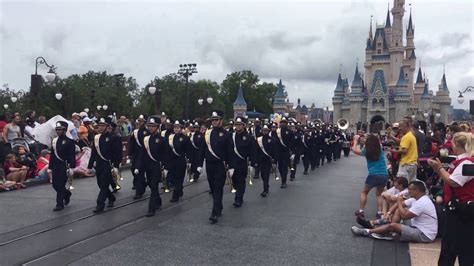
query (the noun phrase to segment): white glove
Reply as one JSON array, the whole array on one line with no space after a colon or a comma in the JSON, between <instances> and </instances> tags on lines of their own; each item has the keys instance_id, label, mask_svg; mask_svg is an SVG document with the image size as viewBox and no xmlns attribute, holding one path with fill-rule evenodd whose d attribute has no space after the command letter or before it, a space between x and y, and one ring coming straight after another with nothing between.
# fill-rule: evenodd
<instances>
[{"instance_id":1,"label":"white glove","mask_svg":"<svg viewBox=\"0 0 474 266\"><path fill-rule=\"evenodd\" d=\"M232 178L234 173L234 169L229 169L228 172L230 177Z\"/></svg>"},{"instance_id":2,"label":"white glove","mask_svg":"<svg viewBox=\"0 0 474 266\"><path fill-rule=\"evenodd\" d=\"M191 163L187 163L186 166L186 167L190 169L191 167Z\"/></svg>"},{"instance_id":3,"label":"white glove","mask_svg":"<svg viewBox=\"0 0 474 266\"><path fill-rule=\"evenodd\" d=\"M139 174L139 170L137 169L135 169L133 173L136 175Z\"/></svg>"},{"instance_id":4,"label":"white glove","mask_svg":"<svg viewBox=\"0 0 474 266\"><path fill-rule=\"evenodd\" d=\"M290 156L290 160L294 160L295 156L295 154L293 154Z\"/></svg>"},{"instance_id":5,"label":"white glove","mask_svg":"<svg viewBox=\"0 0 474 266\"><path fill-rule=\"evenodd\" d=\"M163 171L165 178L167 176L169 171L166 169L164 169Z\"/></svg>"},{"instance_id":6,"label":"white glove","mask_svg":"<svg viewBox=\"0 0 474 266\"><path fill-rule=\"evenodd\" d=\"M197 167L197 173L198 171L201 175L203 171L202 167Z\"/></svg>"}]
</instances>

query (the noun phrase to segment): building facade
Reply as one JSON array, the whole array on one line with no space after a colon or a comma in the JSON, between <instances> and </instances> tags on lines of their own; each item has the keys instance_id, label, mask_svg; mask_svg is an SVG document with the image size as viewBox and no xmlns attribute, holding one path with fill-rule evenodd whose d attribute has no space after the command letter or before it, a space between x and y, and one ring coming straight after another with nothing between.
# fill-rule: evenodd
<instances>
[{"instance_id":1,"label":"building facade","mask_svg":"<svg viewBox=\"0 0 474 266\"><path fill-rule=\"evenodd\" d=\"M446 74L442 76L440 84L436 93L430 92L428 79L422 73L420 65L415 79L416 62L417 58L415 53L414 32L411 10L406 31L403 26L405 0L395 0L391 12L387 10L385 25L377 25L374 35L371 22L365 50L364 75L359 71L359 65L355 66L355 72L351 83L339 73L336 86L332 100L333 104L333 117L335 122L341 118L347 119L352 126L361 123L377 127L386 123L392 123L400 120L404 117L410 116L416 120L430 120L430 122L438 122L449 123L452 118L451 100L446 80Z\"/></svg>"}]
</instances>

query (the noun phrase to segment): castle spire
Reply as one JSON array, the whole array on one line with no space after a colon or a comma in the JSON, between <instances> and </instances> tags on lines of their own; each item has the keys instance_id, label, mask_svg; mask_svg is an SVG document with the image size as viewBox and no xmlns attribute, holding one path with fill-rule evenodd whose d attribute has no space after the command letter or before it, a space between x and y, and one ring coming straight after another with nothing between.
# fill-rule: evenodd
<instances>
[{"instance_id":1,"label":"castle spire","mask_svg":"<svg viewBox=\"0 0 474 266\"><path fill-rule=\"evenodd\" d=\"M237 96L236 100L234 101L233 105L247 105L245 100L243 96L243 92L241 83L240 83Z\"/></svg>"},{"instance_id":2,"label":"castle spire","mask_svg":"<svg viewBox=\"0 0 474 266\"><path fill-rule=\"evenodd\" d=\"M420 84L424 82L422 73L421 68L421 67L420 65L418 72L416 82L416 84Z\"/></svg>"},{"instance_id":3,"label":"castle spire","mask_svg":"<svg viewBox=\"0 0 474 266\"><path fill-rule=\"evenodd\" d=\"M360 86L361 88L362 84L362 80L358 69L358 64L357 62L356 67L353 80L352 83L352 87Z\"/></svg>"},{"instance_id":4,"label":"castle spire","mask_svg":"<svg viewBox=\"0 0 474 266\"><path fill-rule=\"evenodd\" d=\"M407 31L407 35L413 35L414 33L414 29L412 21L412 14L411 3L410 6L410 13L408 26Z\"/></svg>"},{"instance_id":5,"label":"castle spire","mask_svg":"<svg viewBox=\"0 0 474 266\"><path fill-rule=\"evenodd\" d=\"M370 40L374 39L373 38L372 23L373 15L371 15L370 22L369 37Z\"/></svg>"},{"instance_id":6,"label":"castle spire","mask_svg":"<svg viewBox=\"0 0 474 266\"><path fill-rule=\"evenodd\" d=\"M391 22L390 17L389 6L388 6L386 19L385 28L391 28Z\"/></svg>"}]
</instances>

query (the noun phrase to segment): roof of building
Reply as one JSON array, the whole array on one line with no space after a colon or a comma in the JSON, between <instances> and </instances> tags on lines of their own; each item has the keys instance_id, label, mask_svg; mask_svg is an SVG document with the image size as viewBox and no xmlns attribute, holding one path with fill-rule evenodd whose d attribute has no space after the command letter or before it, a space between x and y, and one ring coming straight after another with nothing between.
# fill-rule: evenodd
<instances>
[{"instance_id":1,"label":"roof of building","mask_svg":"<svg viewBox=\"0 0 474 266\"><path fill-rule=\"evenodd\" d=\"M344 92L344 84L343 80L341 76L341 73L339 73L338 76L336 87L334 91L337 92Z\"/></svg>"},{"instance_id":2,"label":"roof of building","mask_svg":"<svg viewBox=\"0 0 474 266\"><path fill-rule=\"evenodd\" d=\"M422 99L426 99L431 98L431 95L429 93L428 83L425 83L425 84L422 95L421 96Z\"/></svg>"},{"instance_id":3,"label":"roof of building","mask_svg":"<svg viewBox=\"0 0 474 266\"><path fill-rule=\"evenodd\" d=\"M243 96L243 92L241 84L239 86L237 97L233 104L234 105L247 105L247 104Z\"/></svg>"},{"instance_id":4,"label":"roof of building","mask_svg":"<svg viewBox=\"0 0 474 266\"><path fill-rule=\"evenodd\" d=\"M383 49L388 49L387 41L386 38L385 29L383 28L377 28L375 32L375 37L373 38L372 49L376 49L377 45L376 46L376 42L379 36L382 38L383 42Z\"/></svg>"},{"instance_id":5,"label":"roof of building","mask_svg":"<svg viewBox=\"0 0 474 266\"><path fill-rule=\"evenodd\" d=\"M371 93L374 93L375 90L379 83L381 87L383 92L386 93L387 93L387 88L384 77L384 73L383 70L375 70L374 77L371 88Z\"/></svg>"},{"instance_id":6,"label":"roof of building","mask_svg":"<svg viewBox=\"0 0 474 266\"><path fill-rule=\"evenodd\" d=\"M419 67L418 73L417 75L416 84L419 84L424 83L423 75L422 74L421 67Z\"/></svg>"},{"instance_id":7,"label":"roof of building","mask_svg":"<svg viewBox=\"0 0 474 266\"><path fill-rule=\"evenodd\" d=\"M414 29L412 21L412 15L410 10L410 12L409 21L407 31L407 35L412 34L414 34Z\"/></svg>"},{"instance_id":8,"label":"roof of building","mask_svg":"<svg viewBox=\"0 0 474 266\"><path fill-rule=\"evenodd\" d=\"M445 73L443 73L443 76L441 80L440 89L445 91L449 91L447 84L446 79Z\"/></svg>"},{"instance_id":9,"label":"roof of building","mask_svg":"<svg viewBox=\"0 0 474 266\"><path fill-rule=\"evenodd\" d=\"M363 85L361 76L358 69L358 65L357 63L356 67L353 80L352 83L352 87L362 87Z\"/></svg>"},{"instance_id":10,"label":"roof of building","mask_svg":"<svg viewBox=\"0 0 474 266\"><path fill-rule=\"evenodd\" d=\"M410 60L415 59L416 59L416 57L415 50L413 50L409 58Z\"/></svg>"},{"instance_id":11,"label":"roof of building","mask_svg":"<svg viewBox=\"0 0 474 266\"><path fill-rule=\"evenodd\" d=\"M385 25L385 28L391 28L391 24L390 15L389 9L387 9L387 13Z\"/></svg>"},{"instance_id":12,"label":"roof of building","mask_svg":"<svg viewBox=\"0 0 474 266\"><path fill-rule=\"evenodd\" d=\"M404 75L403 67L400 68L399 76L396 86L398 87L403 86L407 86L407 82L405 78L405 73Z\"/></svg>"},{"instance_id":13,"label":"roof of building","mask_svg":"<svg viewBox=\"0 0 474 266\"><path fill-rule=\"evenodd\" d=\"M275 96L275 98L279 97L284 98L286 98L284 91L284 85L282 84L282 80L280 79L278 84L277 85L277 90Z\"/></svg>"}]
</instances>

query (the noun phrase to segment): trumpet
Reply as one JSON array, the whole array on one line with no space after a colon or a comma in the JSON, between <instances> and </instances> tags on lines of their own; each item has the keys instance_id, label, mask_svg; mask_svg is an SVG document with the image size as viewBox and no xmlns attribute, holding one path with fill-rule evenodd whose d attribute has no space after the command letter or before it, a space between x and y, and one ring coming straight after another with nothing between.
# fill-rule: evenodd
<instances>
[{"instance_id":1,"label":"trumpet","mask_svg":"<svg viewBox=\"0 0 474 266\"><path fill-rule=\"evenodd\" d=\"M161 169L162 181L163 185L163 189L165 193L171 192L170 191L170 190L168 186L168 182L167 178L168 170L165 170L164 166L162 166Z\"/></svg>"},{"instance_id":2,"label":"trumpet","mask_svg":"<svg viewBox=\"0 0 474 266\"><path fill-rule=\"evenodd\" d=\"M232 193L236 193L236 190L233 185L232 178L230 175L228 167L226 165L226 170L227 184L229 187L230 192Z\"/></svg>"},{"instance_id":3,"label":"trumpet","mask_svg":"<svg viewBox=\"0 0 474 266\"><path fill-rule=\"evenodd\" d=\"M188 159L186 166L187 179L189 183L190 181L191 183L194 182L193 174L191 168L191 164Z\"/></svg>"},{"instance_id":4,"label":"trumpet","mask_svg":"<svg viewBox=\"0 0 474 266\"><path fill-rule=\"evenodd\" d=\"M254 169L250 164L248 164L248 168L247 175L248 183L251 187L253 184L252 178L254 175L254 171L255 167Z\"/></svg>"},{"instance_id":5,"label":"trumpet","mask_svg":"<svg viewBox=\"0 0 474 266\"><path fill-rule=\"evenodd\" d=\"M110 161L111 170L111 174L113 179L116 186L115 187L116 190L120 190L121 188L121 186L119 185L119 181L123 180L122 176L121 178L121 173L119 169L119 168L113 166L111 162Z\"/></svg>"},{"instance_id":6,"label":"trumpet","mask_svg":"<svg viewBox=\"0 0 474 266\"><path fill-rule=\"evenodd\" d=\"M74 180L74 175L73 171L69 166L68 164L67 167L66 173L67 179L67 190L74 190L73 182Z\"/></svg>"},{"instance_id":7,"label":"trumpet","mask_svg":"<svg viewBox=\"0 0 474 266\"><path fill-rule=\"evenodd\" d=\"M275 180L279 180L280 179L277 173L277 167L276 163L272 163L271 171Z\"/></svg>"}]
</instances>

